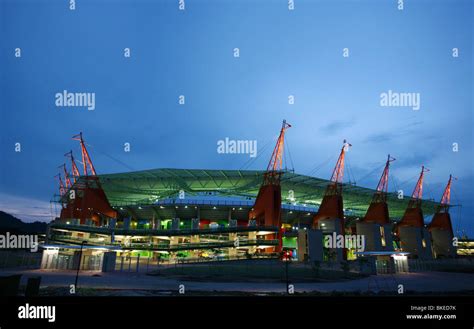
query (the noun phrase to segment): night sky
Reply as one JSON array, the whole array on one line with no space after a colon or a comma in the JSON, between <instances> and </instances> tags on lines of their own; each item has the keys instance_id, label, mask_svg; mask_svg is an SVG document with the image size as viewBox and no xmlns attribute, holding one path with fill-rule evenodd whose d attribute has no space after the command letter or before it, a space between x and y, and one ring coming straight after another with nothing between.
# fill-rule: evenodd
<instances>
[{"instance_id":1,"label":"night sky","mask_svg":"<svg viewBox=\"0 0 474 329\"><path fill-rule=\"evenodd\" d=\"M474 236L473 176L473 2L468 0L424 1L405 0L402 11L395 0L359 1L313 1L295 0L295 10L289 10L287 0L249 1L185 0L185 10L179 10L179 0L154 1L130 0L116 1L76 0L76 9L71 11L69 1L0 0L0 208L25 220L51 220L50 201L58 186L54 178L64 160L63 154L72 149L79 159L79 145L70 138L82 130L98 174L157 168L242 169L250 159L249 154L221 154L217 152L217 142L226 139L257 141L260 152L248 169L265 169L283 118L292 124L286 135L295 172L329 179L344 138L354 146L348 151L345 180L375 189L388 153L398 159L392 165L389 191L403 189L406 195L411 194L422 164L429 168L424 184L424 197L439 200L450 173L457 177L452 189L452 203L463 205L452 209L455 230ZM390 91L404 93L420 93L420 109L380 106L380 94ZM91 112L85 107L57 107L55 94L64 92L95 93L95 109ZM179 95L185 95L185 105L179 104ZM130 143L130 152L124 152L124 143ZM130 57L123 56L125 47L130 49ZM15 143L21 143L21 152L16 152ZM289 95L294 95L294 104L289 104ZM235 57L235 48L239 49L239 57Z\"/></svg>"}]
</instances>

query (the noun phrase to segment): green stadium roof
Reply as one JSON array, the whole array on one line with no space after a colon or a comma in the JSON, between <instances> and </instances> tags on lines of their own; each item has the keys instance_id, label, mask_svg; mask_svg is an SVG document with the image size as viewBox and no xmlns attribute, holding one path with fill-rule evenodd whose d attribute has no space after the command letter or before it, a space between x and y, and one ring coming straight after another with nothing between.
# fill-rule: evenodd
<instances>
[{"instance_id":1,"label":"green stadium roof","mask_svg":"<svg viewBox=\"0 0 474 329\"><path fill-rule=\"evenodd\" d=\"M121 173L99 175L102 186L112 206L117 207L153 204L160 200L177 196L180 190L184 190L187 195L199 195L205 192L214 192L221 196L256 197L262 181L263 171L247 170L217 170L195 169L155 169L149 170ZM292 202L289 198L290 190L294 191L294 203L318 206L322 199L328 180L312 177L291 172L284 172L281 180L282 192L282 203L288 203ZM343 189L344 207L357 216L364 216L375 190L344 183ZM396 193L390 193L388 197L389 212L392 219L397 219L402 216L409 200L409 196L398 200ZM425 200L422 204L424 215L432 215L437 203L430 200Z\"/></svg>"}]
</instances>

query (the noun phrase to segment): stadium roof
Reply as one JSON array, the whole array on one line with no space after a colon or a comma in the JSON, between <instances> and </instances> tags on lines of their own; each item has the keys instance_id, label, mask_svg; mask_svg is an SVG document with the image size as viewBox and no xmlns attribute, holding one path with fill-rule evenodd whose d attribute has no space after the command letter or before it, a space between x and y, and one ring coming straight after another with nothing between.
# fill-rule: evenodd
<instances>
[{"instance_id":1,"label":"stadium roof","mask_svg":"<svg viewBox=\"0 0 474 329\"><path fill-rule=\"evenodd\" d=\"M167 169L165 169L159 169L99 175L102 186L110 202L113 207L154 204L164 199L177 197L180 190L185 191L186 195L201 195L206 192L226 197L231 197L255 198L262 181L264 171L246 170ZM318 206L322 199L328 180L312 177L291 172L284 172L281 181L283 203L296 203L300 205L311 205ZM375 190L348 184L344 184L343 189L344 206L347 211L357 216L364 216ZM395 193L389 193L388 200L390 215L391 219L398 219L403 215L409 199L409 195L400 200ZM437 203L430 200L425 200L422 204L424 215L432 215ZM291 190L294 194L294 200L290 200Z\"/></svg>"}]
</instances>

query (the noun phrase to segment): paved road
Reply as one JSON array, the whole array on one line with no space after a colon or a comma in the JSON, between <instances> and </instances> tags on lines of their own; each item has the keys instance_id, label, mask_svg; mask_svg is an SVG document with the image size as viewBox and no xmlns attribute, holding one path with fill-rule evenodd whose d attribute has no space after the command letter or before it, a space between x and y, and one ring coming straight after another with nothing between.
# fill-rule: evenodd
<instances>
[{"instance_id":1,"label":"paved road","mask_svg":"<svg viewBox=\"0 0 474 329\"><path fill-rule=\"evenodd\" d=\"M465 290L474 290L474 274L464 273L434 272L402 274L390 276L373 276L366 278L348 281L325 283L294 283L295 292L331 292L335 291L342 292L349 292L354 291L366 292L370 289L377 291L383 290L395 292L399 284L403 284L405 291L428 292L453 292ZM228 292L233 291L265 293L270 292L286 292L286 287L284 283L246 282L204 282L182 281L176 279L150 276L140 273L102 273L80 272L79 287L111 289L142 290L154 290L177 291L180 284L184 284L187 291L213 291ZM0 275L22 274L22 284L26 283L27 278L33 276L42 276L42 287L67 287L75 281L75 271L22 270L1 270Z\"/></svg>"}]
</instances>

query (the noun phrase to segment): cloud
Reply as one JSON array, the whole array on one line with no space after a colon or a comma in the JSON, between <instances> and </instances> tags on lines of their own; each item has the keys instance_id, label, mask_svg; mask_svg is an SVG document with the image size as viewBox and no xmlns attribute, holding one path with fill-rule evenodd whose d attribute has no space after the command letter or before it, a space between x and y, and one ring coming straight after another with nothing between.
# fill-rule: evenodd
<instances>
[{"instance_id":1,"label":"cloud","mask_svg":"<svg viewBox=\"0 0 474 329\"><path fill-rule=\"evenodd\" d=\"M47 222L52 219L51 207L50 203L44 201L31 198L21 197L11 195L3 193L0 193L0 210L10 214L24 221L29 222L40 221Z\"/></svg>"},{"instance_id":2,"label":"cloud","mask_svg":"<svg viewBox=\"0 0 474 329\"><path fill-rule=\"evenodd\" d=\"M341 130L346 129L351 127L355 124L355 120L336 120L322 127L321 128L321 132L325 133L326 134L332 133L333 134L337 133Z\"/></svg>"},{"instance_id":3,"label":"cloud","mask_svg":"<svg viewBox=\"0 0 474 329\"><path fill-rule=\"evenodd\" d=\"M364 142L384 143L396 140L396 139L400 140L405 137L410 136L415 134L419 134L420 126L424 123L421 121L415 121L407 124L401 127L396 129L392 128L388 131L381 132L370 134L365 138Z\"/></svg>"}]
</instances>

